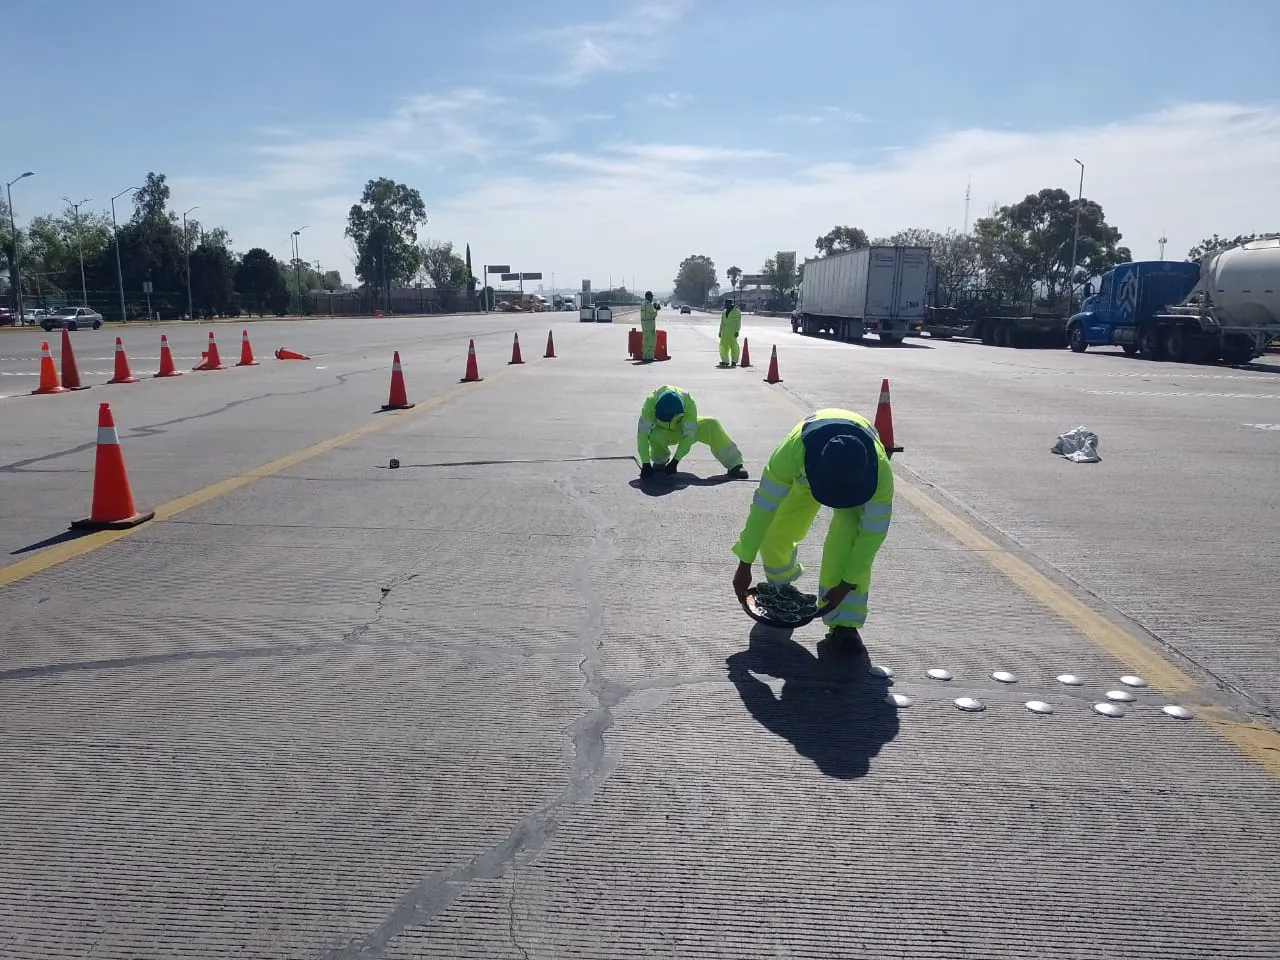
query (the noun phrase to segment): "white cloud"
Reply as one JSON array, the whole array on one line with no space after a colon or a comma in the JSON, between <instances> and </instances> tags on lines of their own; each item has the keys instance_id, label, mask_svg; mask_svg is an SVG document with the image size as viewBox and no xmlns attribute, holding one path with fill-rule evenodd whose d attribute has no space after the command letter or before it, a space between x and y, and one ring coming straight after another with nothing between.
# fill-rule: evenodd
<instances>
[{"instance_id":1,"label":"white cloud","mask_svg":"<svg viewBox=\"0 0 1280 960\"><path fill-rule=\"evenodd\" d=\"M645 98L644 103L648 106L664 109L676 109L689 103L691 99L688 95L675 92L658 94L651 94Z\"/></svg>"},{"instance_id":2,"label":"white cloud","mask_svg":"<svg viewBox=\"0 0 1280 960\"><path fill-rule=\"evenodd\" d=\"M1158 256L1158 238L1166 232L1169 256L1180 256L1203 236L1274 229L1280 218L1280 109L1216 103L1186 105L1111 124L1021 132L999 129L968 129L938 134L922 143L859 150L841 157L794 154L798 141L783 142L792 157L768 150L704 144L610 142L590 150L550 150L526 145L538 136L519 106L472 92L476 110L446 110L457 98L418 102L426 110L412 123L401 114L373 128L394 134L375 147L353 134L320 142L319 148L266 154L267 167L239 181L220 181L227 190L250 183L252 203L216 211L207 196L174 192L174 203L200 203L209 223L226 223L238 247L288 245L286 216L307 224L305 257L339 265L349 280L348 245L342 235L347 210L369 175L368 160L403 155L464 168L478 186L448 196L419 183L428 206L430 235L470 244L477 261L495 260L552 275L565 287L589 276L597 285L625 273L646 288L665 289L681 259L692 253L707 253L722 272L733 263L752 271L779 248L813 256L813 240L837 224L857 225L878 236L909 225L943 229L962 226L966 180L972 178L971 222L997 203L1011 203L1047 185L1075 191L1078 173L1072 157L1085 161L1085 195L1100 202L1138 259ZM477 163L486 149L522 159L515 174L486 176ZM291 175L306 184L287 213L280 208ZM459 125L451 141L440 117ZM526 140L514 145L502 131L515 131Z\"/></svg>"},{"instance_id":3,"label":"white cloud","mask_svg":"<svg viewBox=\"0 0 1280 960\"><path fill-rule=\"evenodd\" d=\"M786 123L796 123L810 125L818 125L828 123L835 123L868 122L868 118L861 114L852 112L839 107L831 106L820 106L811 111L800 113L784 113L774 118L775 122Z\"/></svg>"},{"instance_id":4,"label":"white cloud","mask_svg":"<svg viewBox=\"0 0 1280 960\"><path fill-rule=\"evenodd\" d=\"M561 52L552 56L558 68L536 79L560 86L575 86L597 74L631 72L644 69L661 60L667 50L662 38L684 15L688 0L665 0L643 3L613 20L575 23L551 28L524 30L510 41L544 50L553 49Z\"/></svg>"}]
</instances>

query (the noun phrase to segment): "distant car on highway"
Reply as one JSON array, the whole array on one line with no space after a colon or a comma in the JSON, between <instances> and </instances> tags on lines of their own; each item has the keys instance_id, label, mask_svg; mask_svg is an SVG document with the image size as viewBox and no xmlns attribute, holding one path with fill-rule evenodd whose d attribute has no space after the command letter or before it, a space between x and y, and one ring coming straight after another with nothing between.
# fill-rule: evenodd
<instances>
[{"instance_id":1,"label":"distant car on highway","mask_svg":"<svg viewBox=\"0 0 1280 960\"><path fill-rule=\"evenodd\" d=\"M41 325L46 332L65 327L68 331L74 331L82 327L90 327L95 330L101 328L103 321L102 315L87 307L65 307L50 314L42 319Z\"/></svg>"},{"instance_id":2,"label":"distant car on highway","mask_svg":"<svg viewBox=\"0 0 1280 960\"><path fill-rule=\"evenodd\" d=\"M680 314L691 314L692 311L690 306L686 305L680 308Z\"/></svg>"}]
</instances>

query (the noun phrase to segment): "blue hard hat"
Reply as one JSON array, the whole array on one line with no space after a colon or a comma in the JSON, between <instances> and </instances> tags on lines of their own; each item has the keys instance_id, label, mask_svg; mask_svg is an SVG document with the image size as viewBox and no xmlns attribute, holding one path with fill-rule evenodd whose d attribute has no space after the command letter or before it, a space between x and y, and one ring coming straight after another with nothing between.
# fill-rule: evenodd
<instances>
[{"instance_id":1,"label":"blue hard hat","mask_svg":"<svg viewBox=\"0 0 1280 960\"><path fill-rule=\"evenodd\" d=\"M658 420L664 422L669 422L684 413L684 404L679 394L672 390L666 390L659 397L656 403L655 414Z\"/></svg>"},{"instance_id":2,"label":"blue hard hat","mask_svg":"<svg viewBox=\"0 0 1280 960\"><path fill-rule=\"evenodd\" d=\"M807 424L801 434L805 450L805 473L812 495L819 503L836 509L862 506L871 500L877 490L879 465L874 436L867 428L849 420L818 420Z\"/></svg>"}]
</instances>

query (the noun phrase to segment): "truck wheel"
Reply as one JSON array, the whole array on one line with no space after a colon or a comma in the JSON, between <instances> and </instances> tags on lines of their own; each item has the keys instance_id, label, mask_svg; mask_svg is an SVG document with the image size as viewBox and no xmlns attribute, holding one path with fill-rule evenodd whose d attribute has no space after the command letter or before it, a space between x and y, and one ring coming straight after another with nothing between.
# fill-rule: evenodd
<instances>
[{"instance_id":1,"label":"truck wheel","mask_svg":"<svg viewBox=\"0 0 1280 960\"><path fill-rule=\"evenodd\" d=\"M882 343L889 344L901 344L904 338L899 335L891 333L882 333L879 334L879 338Z\"/></svg>"},{"instance_id":2,"label":"truck wheel","mask_svg":"<svg viewBox=\"0 0 1280 960\"><path fill-rule=\"evenodd\" d=\"M1138 332L1138 348L1140 356L1145 360L1153 361L1161 359L1163 341L1159 329L1154 326L1145 326Z\"/></svg>"},{"instance_id":3,"label":"truck wheel","mask_svg":"<svg viewBox=\"0 0 1280 960\"><path fill-rule=\"evenodd\" d=\"M1188 339L1183 329L1176 326L1169 329L1166 335L1164 343L1165 351L1169 359L1174 362L1187 362L1191 359Z\"/></svg>"},{"instance_id":4,"label":"truck wheel","mask_svg":"<svg viewBox=\"0 0 1280 960\"><path fill-rule=\"evenodd\" d=\"M1242 347L1233 344L1222 348L1222 358L1225 363L1233 366L1251 363L1254 358L1252 349L1246 346Z\"/></svg>"},{"instance_id":5,"label":"truck wheel","mask_svg":"<svg viewBox=\"0 0 1280 960\"><path fill-rule=\"evenodd\" d=\"M1127 343L1122 345L1122 349L1125 355L1132 357L1138 355L1138 348L1136 344Z\"/></svg>"},{"instance_id":6,"label":"truck wheel","mask_svg":"<svg viewBox=\"0 0 1280 960\"><path fill-rule=\"evenodd\" d=\"M1081 323L1073 323L1068 331L1068 345L1073 352L1084 353L1088 346L1083 333L1083 329Z\"/></svg>"}]
</instances>

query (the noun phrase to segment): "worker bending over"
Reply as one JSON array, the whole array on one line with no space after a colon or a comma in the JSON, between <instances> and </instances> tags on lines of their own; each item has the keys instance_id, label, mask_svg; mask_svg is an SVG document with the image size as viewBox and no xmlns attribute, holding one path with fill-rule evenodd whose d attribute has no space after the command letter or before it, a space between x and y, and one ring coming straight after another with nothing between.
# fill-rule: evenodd
<instances>
[{"instance_id":1,"label":"worker bending over","mask_svg":"<svg viewBox=\"0 0 1280 960\"><path fill-rule=\"evenodd\" d=\"M679 387L664 384L650 394L644 402L637 426L637 448L641 465L641 478L653 476L655 462L669 474L675 474L679 461L687 456L695 442L706 444L731 478L745 479L748 475L744 467L741 452L716 419L698 416L697 407L691 395ZM674 445L674 456L668 457Z\"/></svg>"},{"instance_id":2,"label":"worker bending over","mask_svg":"<svg viewBox=\"0 0 1280 960\"><path fill-rule=\"evenodd\" d=\"M657 319L658 309L653 300L653 295L652 291L646 291L643 302L640 308L640 319L642 334L642 361L654 361L657 341Z\"/></svg>"},{"instance_id":3,"label":"worker bending over","mask_svg":"<svg viewBox=\"0 0 1280 960\"><path fill-rule=\"evenodd\" d=\"M719 340L720 366L724 367L728 366L737 367L740 357L740 349L738 338L740 334L742 318L740 311L732 299L727 298L724 302L724 312L721 317L719 329Z\"/></svg>"},{"instance_id":4,"label":"worker bending over","mask_svg":"<svg viewBox=\"0 0 1280 960\"><path fill-rule=\"evenodd\" d=\"M758 553L769 583L789 586L804 573L798 558L798 545L807 534L822 504L834 510L823 548L818 595L830 642L853 651L863 646L859 630L866 621L873 562L886 537L891 520L894 483L890 460L871 422L854 412L828 407L817 411L793 428L774 451L765 466L744 526L732 550L740 562L733 579L733 588L741 601L752 584L752 565Z\"/></svg>"}]
</instances>

